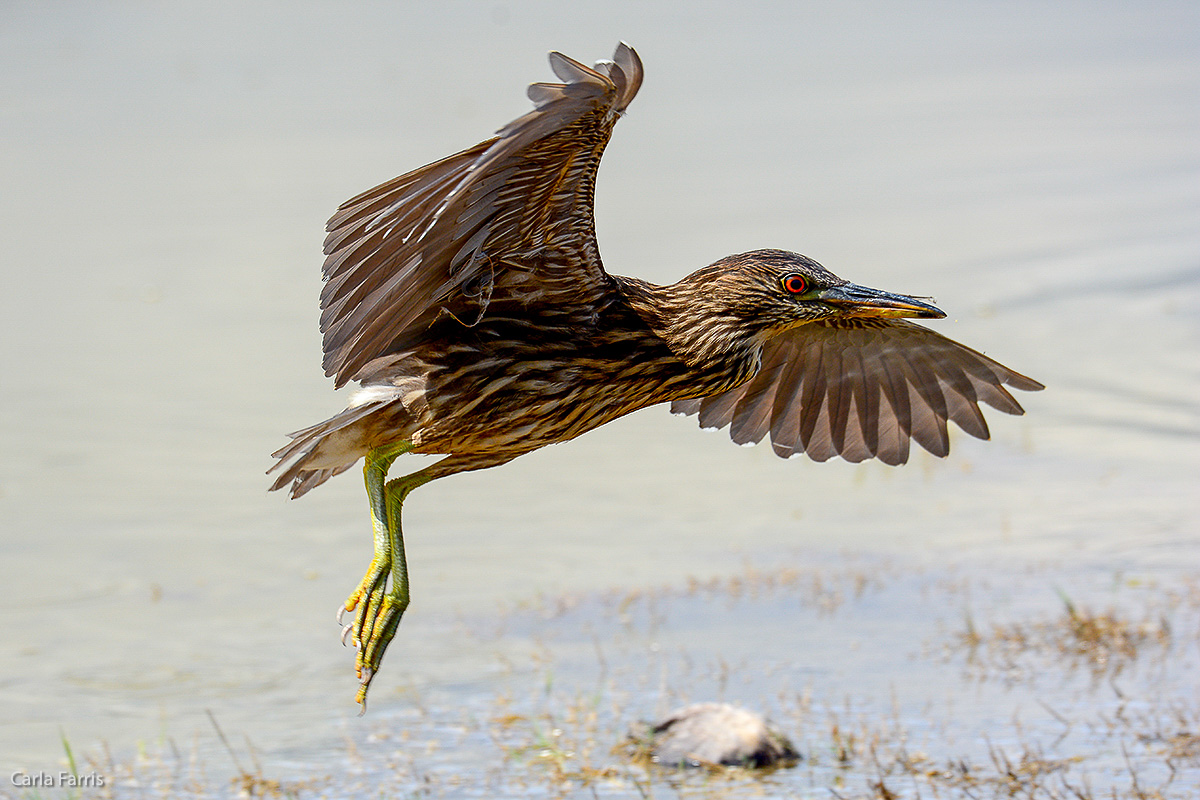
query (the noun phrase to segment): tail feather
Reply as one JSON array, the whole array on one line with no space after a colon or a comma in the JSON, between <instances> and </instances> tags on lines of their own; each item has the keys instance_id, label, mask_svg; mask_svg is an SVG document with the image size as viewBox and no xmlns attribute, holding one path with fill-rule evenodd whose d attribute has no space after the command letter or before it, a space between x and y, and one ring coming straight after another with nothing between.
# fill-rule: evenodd
<instances>
[{"instance_id":1,"label":"tail feather","mask_svg":"<svg viewBox=\"0 0 1200 800\"><path fill-rule=\"evenodd\" d=\"M352 462L335 468L312 470L295 469L289 470L287 475L283 476L272 485L271 490L275 490L286 486L288 482L292 481L292 488L288 496L293 499L298 498L330 478L351 468L355 464Z\"/></svg>"},{"instance_id":2,"label":"tail feather","mask_svg":"<svg viewBox=\"0 0 1200 800\"><path fill-rule=\"evenodd\" d=\"M293 441L271 454L279 461L268 470L267 474L282 470L269 491L281 490L291 484L290 498L297 498L334 476L352 467L369 449L365 426L359 425L365 418L391 404L395 399L385 401L364 403L350 408L325 421L289 434Z\"/></svg>"}]
</instances>

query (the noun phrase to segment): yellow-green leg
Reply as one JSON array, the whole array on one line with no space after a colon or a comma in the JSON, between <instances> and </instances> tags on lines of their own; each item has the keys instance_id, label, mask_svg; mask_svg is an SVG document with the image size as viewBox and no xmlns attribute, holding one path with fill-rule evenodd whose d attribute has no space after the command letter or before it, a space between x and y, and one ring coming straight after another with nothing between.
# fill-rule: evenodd
<instances>
[{"instance_id":1,"label":"yellow-green leg","mask_svg":"<svg viewBox=\"0 0 1200 800\"><path fill-rule=\"evenodd\" d=\"M349 636L357 649L356 672L361 684L355 700L364 706L369 686L380 665L384 652L394 635L409 601L408 577L401 525L401 508L407 494L433 477L424 470L385 483L388 470L398 456L411 450L411 442L402 442L374 449L367 454L364 474L370 506L374 538L374 555L364 578L339 612L356 612L353 621L343 630L343 639Z\"/></svg>"},{"instance_id":2,"label":"yellow-green leg","mask_svg":"<svg viewBox=\"0 0 1200 800\"><path fill-rule=\"evenodd\" d=\"M350 636L357 650L356 671L361 684L356 699L364 707L370 684L378 670L385 650L394 636L409 601L408 575L401 524L402 504L412 490L434 479L459 472L501 465L520 453L451 455L428 467L408 475L387 481L387 472L397 457L412 450L414 445L406 441L383 446L367 452L364 472L372 519L375 552L366 575L339 612L339 622L344 612L355 612L354 619L343 629L343 641Z\"/></svg>"}]
</instances>

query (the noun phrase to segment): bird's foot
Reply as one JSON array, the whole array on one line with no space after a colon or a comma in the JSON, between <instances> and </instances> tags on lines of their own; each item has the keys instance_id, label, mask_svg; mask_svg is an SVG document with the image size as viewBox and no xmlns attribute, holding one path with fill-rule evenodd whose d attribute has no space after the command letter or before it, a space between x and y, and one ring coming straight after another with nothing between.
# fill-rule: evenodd
<instances>
[{"instance_id":1,"label":"bird's foot","mask_svg":"<svg viewBox=\"0 0 1200 800\"><path fill-rule=\"evenodd\" d=\"M372 678L377 674L386 648L394 636L409 599L394 587L389 590L387 585L391 567L380 559L373 559L371 565L359 586L347 599L338 612L338 620L341 624L346 612L354 612L353 620L343 625L342 636L343 644L352 643L356 650L356 674L361 684L355 700L365 709L366 698Z\"/></svg>"},{"instance_id":2,"label":"bird's foot","mask_svg":"<svg viewBox=\"0 0 1200 800\"><path fill-rule=\"evenodd\" d=\"M378 596L372 596L356 616L356 626L358 639L356 662L356 674L361 683L355 700L365 709L366 699L372 679L377 673L385 651L396 632L408 602L389 593Z\"/></svg>"},{"instance_id":3,"label":"bird's foot","mask_svg":"<svg viewBox=\"0 0 1200 800\"><path fill-rule=\"evenodd\" d=\"M356 615L355 621L347 624L343 622L345 613L354 611L358 608L375 592L381 592L386 588L387 579L391 566L386 559L377 555L372 561L364 577L356 589L338 609L337 618L338 623L343 625L342 638L344 645L349 636L354 633L353 642L357 648L360 641L358 634L358 618L362 614Z\"/></svg>"}]
</instances>

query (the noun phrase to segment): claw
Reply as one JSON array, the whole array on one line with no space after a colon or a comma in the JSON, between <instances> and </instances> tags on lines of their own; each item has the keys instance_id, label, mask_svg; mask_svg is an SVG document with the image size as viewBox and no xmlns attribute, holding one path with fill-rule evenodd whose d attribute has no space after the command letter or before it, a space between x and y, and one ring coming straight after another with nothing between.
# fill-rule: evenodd
<instances>
[{"instance_id":1,"label":"claw","mask_svg":"<svg viewBox=\"0 0 1200 800\"><path fill-rule=\"evenodd\" d=\"M360 706L359 717L365 715L367 707L367 693L373 674L367 669L367 674L361 681L359 690L356 696L355 700Z\"/></svg>"},{"instance_id":2,"label":"claw","mask_svg":"<svg viewBox=\"0 0 1200 800\"><path fill-rule=\"evenodd\" d=\"M377 673L385 651L395 634L407 604L407 598L399 598L377 586L366 596L365 601L358 606L353 622L343 629L343 641L349 636L356 649L355 667L360 686L356 699L361 704L365 698L373 678Z\"/></svg>"}]
</instances>

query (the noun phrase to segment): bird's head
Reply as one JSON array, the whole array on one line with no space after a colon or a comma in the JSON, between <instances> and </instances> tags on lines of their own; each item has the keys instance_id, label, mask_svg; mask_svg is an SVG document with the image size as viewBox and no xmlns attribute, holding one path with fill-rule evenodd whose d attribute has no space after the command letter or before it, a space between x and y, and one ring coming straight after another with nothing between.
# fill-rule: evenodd
<instances>
[{"instance_id":1,"label":"bird's head","mask_svg":"<svg viewBox=\"0 0 1200 800\"><path fill-rule=\"evenodd\" d=\"M850 318L944 318L945 314L922 299L882 291L850 283L832 273L811 258L783 250L758 250L727 257L695 273L687 279L705 287L710 310L736 317L748 328L766 329L773 334L805 323Z\"/></svg>"},{"instance_id":2,"label":"bird's head","mask_svg":"<svg viewBox=\"0 0 1200 800\"><path fill-rule=\"evenodd\" d=\"M886 292L851 283L835 275L810 258L787 251L768 249L729 256L691 274L670 288L673 298L669 325L671 337L688 351L688 361L694 363L720 357L722 353L747 347L756 349L779 332L809 323L854 319L903 317L935 319L945 317L944 312L918 298Z\"/></svg>"}]
</instances>

